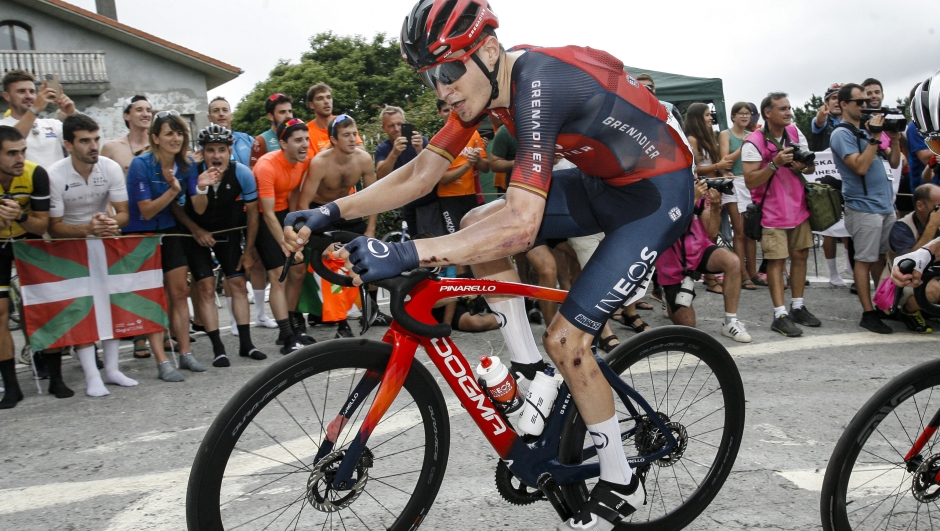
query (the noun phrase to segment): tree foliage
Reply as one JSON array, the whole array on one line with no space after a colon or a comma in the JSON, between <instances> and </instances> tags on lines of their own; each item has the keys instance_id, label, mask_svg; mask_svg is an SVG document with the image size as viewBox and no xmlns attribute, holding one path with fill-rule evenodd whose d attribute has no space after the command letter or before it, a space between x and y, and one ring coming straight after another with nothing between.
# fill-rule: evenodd
<instances>
[{"instance_id":1,"label":"tree foliage","mask_svg":"<svg viewBox=\"0 0 940 531\"><path fill-rule=\"evenodd\" d=\"M405 108L407 119L428 137L440 128L441 122L434 113L436 99L433 92L425 87L407 64L402 60L397 40L388 40L385 34L378 34L370 42L361 36L338 36L329 31L310 37L311 50L302 55L298 65L281 60L274 66L267 79L258 83L239 103L234 114L233 129L257 135L270 127L264 108L264 102L269 95L278 92L290 95L294 99L293 115L306 121L313 118L313 111L307 108L305 98L308 88L319 82L326 82L333 90L333 114L347 113L355 118L371 151L376 143L385 139L376 120L384 105L396 105Z\"/></svg>"},{"instance_id":2,"label":"tree foliage","mask_svg":"<svg viewBox=\"0 0 940 531\"><path fill-rule=\"evenodd\" d=\"M810 100L804 103L803 108L793 107L794 123L808 140L812 134L811 123L814 120L818 110L823 104L822 98L813 93Z\"/></svg>"}]
</instances>

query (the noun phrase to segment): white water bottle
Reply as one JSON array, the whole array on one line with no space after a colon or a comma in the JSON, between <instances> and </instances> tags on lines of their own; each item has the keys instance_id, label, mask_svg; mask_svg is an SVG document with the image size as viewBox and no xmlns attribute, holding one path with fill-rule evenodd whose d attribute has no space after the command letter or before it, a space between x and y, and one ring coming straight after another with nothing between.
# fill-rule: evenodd
<instances>
[{"instance_id":1,"label":"white water bottle","mask_svg":"<svg viewBox=\"0 0 940 531\"><path fill-rule=\"evenodd\" d=\"M505 365L496 357L482 356L476 370L477 375L488 392L494 404L507 416L517 412L523 407L523 401L518 390L516 380Z\"/></svg>"},{"instance_id":2,"label":"white water bottle","mask_svg":"<svg viewBox=\"0 0 940 531\"><path fill-rule=\"evenodd\" d=\"M540 435L544 429L546 419L551 411L558 394L558 390L563 380L559 375L553 376L554 372L551 367L544 372L538 372L529 387L522 414L517 424L517 431L526 434L536 436Z\"/></svg>"}]
</instances>

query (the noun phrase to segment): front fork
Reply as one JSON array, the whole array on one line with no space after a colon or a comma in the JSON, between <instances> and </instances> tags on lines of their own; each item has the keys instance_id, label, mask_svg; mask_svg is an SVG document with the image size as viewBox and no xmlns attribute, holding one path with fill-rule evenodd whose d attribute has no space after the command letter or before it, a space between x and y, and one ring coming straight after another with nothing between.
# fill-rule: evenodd
<instances>
[{"instance_id":1,"label":"front fork","mask_svg":"<svg viewBox=\"0 0 940 531\"><path fill-rule=\"evenodd\" d=\"M940 423L940 410L939 408L928 424L904 459L910 472L914 472L920 465L924 461L921 459L916 459L924 448L927 443L936 432ZM936 484L940 485L940 472L933 478Z\"/></svg>"}]
</instances>

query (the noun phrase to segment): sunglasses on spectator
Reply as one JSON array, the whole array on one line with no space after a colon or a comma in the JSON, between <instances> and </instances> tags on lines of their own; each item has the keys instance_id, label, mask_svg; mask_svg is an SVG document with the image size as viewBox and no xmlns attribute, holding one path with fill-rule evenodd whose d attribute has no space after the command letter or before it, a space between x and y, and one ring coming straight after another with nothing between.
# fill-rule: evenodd
<instances>
[{"instance_id":1,"label":"sunglasses on spectator","mask_svg":"<svg viewBox=\"0 0 940 531\"><path fill-rule=\"evenodd\" d=\"M297 118L292 118L282 124L279 128L280 133L279 140L285 140L284 136L288 132L290 128L299 125L306 125L303 121Z\"/></svg>"},{"instance_id":2,"label":"sunglasses on spectator","mask_svg":"<svg viewBox=\"0 0 940 531\"><path fill-rule=\"evenodd\" d=\"M453 84L467 72L466 62L472 58L480 65L481 69L485 71L481 61L474 55L476 51L480 49L486 40L482 40L477 44L468 49L465 54L452 60L435 65L423 70L419 71L419 74L426 85L435 90L438 83L449 85Z\"/></svg>"},{"instance_id":3,"label":"sunglasses on spectator","mask_svg":"<svg viewBox=\"0 0 940 531\"><path fill-rule=\"evenodd\" d=\"M328 133L330 137L335 137L336 125L346 120L351 118L348 114L342 114L337 116L330 125L330 129Z\"/></svg>"},{"instance_id":4,"label":"sunglasses on spectator","mask_svg":"<svg viewBox=\"0 0 940 531\"><path fill-rule=\"evenodd\" d=\"M286 96L282 93L273 93L275 94L270 95L268 99L269 101L273 101Z\"/></svg>"},{"instance_id":5,"label":"sunglasses on spectator","mask_svg":"<svg viewBox=\"0 0 940 531\"><path fill-rule=\"evenodd\" d=\"M859 99L855 99L847 100L847 104L849 102L853 102L860 106L866 106L870 104L870 98L863 98Z\"/></svg>"},{"instance_id":6,"label":"sunglasses on spectator","mask_svg":"<svg viewBox=\"0 0 940 531\"><path fill-rule=\"evenodd\" d=\"M162 111L156 114L155 117L157 119L164 119L171 116L179 117L180 113L174 110L171 110L167 111Z\"/></svg>"}]
</instances>

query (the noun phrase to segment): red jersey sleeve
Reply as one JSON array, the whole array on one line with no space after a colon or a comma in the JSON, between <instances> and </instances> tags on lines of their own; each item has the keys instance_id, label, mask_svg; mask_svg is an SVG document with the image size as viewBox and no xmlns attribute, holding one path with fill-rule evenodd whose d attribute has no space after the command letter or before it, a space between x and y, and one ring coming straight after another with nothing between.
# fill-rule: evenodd
<instances>
[{"instance_id":1,"label":"red jersey sleeve","mask_svg":"<svg viewBox=\"0 0 940 531\"><path fill-rule=\"evenodd\" d=\"M448 120L443 127L432 139L428 144L427 148L452 162L468 144L476 131L479 124L487 115L486 112L471 123L464 122L459 119L456 113L452 112Z\"/></svg>"}]
</instances>

